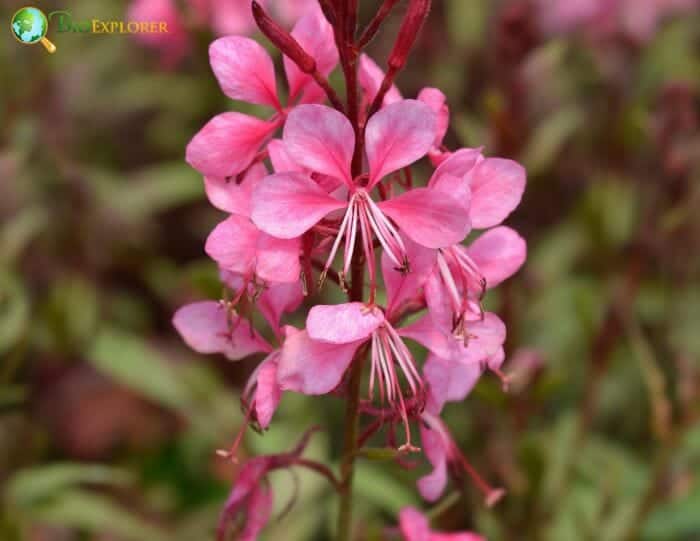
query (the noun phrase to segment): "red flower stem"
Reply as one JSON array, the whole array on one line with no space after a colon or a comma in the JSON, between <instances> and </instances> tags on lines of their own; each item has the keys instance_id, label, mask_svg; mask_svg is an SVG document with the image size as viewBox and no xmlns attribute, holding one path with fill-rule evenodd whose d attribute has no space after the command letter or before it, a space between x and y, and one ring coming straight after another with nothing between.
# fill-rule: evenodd
<instances>
[{"instance_id":1,"label":"red flower stem","mask_svg":"<svg viewBox=\"0 0 700 541\"><path fill-rule=\"evenodd\" d=\"M337 537L338 541L350 541L352 528L352 488L354 473L354 463L358 453L358 441L360 410L360 387L365 356L367 348L362 346L356 355L351 365L348 381L343 454L340 470L342 487L340 494ZM357 76L355 67L356 51L344 51L355 59L351 63L352 69L346 72L346 81L348 92L348 107L349 113L355 115L350 118L356 133L356 146L352 164L352 173L354 178L360 175L362 166L362 146L359 139L360 129L358 124L357 107ZM358 236L351 267L351 280L350 301L362 302L364 297L364 265L362 258L361 241Z\"/></svg>"},{"instance_id":2,"label":"red flower stem","mask_svg":"<svg viewBox=\"0 0 700 541\"><path fill-rule=\"evenodd\" d=\"M388 61L387 71L380 87L368 112L367 118L371 117L381 107L384 97L393 84L395 78L404 67L422 26L428 16L431 5L431 0L410 0L407 12L400 27L398 35Z\"/></svg>"},{"instance_id":3,"label":"red flower stem","mask_svg":"<svg viewBox=\"0 0 700 541\"><path fill-rule=\"evenodd\" d=\"M382 5L373 18L368 24L357 43L357 49L360 50L364 49L371 41L386 18L390 13L392 9L399 0L385 0Z\"/></svg>"}]
</instances>

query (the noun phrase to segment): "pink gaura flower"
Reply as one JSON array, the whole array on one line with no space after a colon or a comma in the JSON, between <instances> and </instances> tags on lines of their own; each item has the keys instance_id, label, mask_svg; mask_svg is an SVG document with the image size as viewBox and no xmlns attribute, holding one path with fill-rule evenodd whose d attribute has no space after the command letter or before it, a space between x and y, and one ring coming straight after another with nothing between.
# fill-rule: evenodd
<instances>
[{"instance_id":1,"label":"pink gaura flower","mask_svg":"<svg viewBox=\"0 0 700 541\"><path fill-rule=\"evenodd\" d=\"M465 532L455 532L451 533L431 531L428 519L421 513L413 507L407 507L402 509L399 515L399 528L404 541L486 541L484 537L473 533Z\"/></svg>"},{"instance_id":2,"label":"pink gaura flower","mask_svg":"<svg viewBox=\"0 0 700 541\"><path fill-rule=\"evenodd\" d=\"M227 530L240 514L244 519L238 530L236 539L240 541L255 541L262 530L270 519L273 503L273 495L272 490L267 480L267 476L271 471L290 468L299 465L304 465L302 455L313 433L318 429L313 427L305 433L297 445L289 452L274 455L258 456L245 463L238 474L221 515L217 529L217 541L224 541L227 537Z\"/></svg>"},{"instance_id":3,"label":"pink gaura flower","mask_svg":"<svg viewBox=\"0 0 700 541\"><path fill-rule=\"evenodd\" d=\"M526 243L513 229L504 226L494 227L502 222L519 203L525 186L525 170L518 164L510 160L495 158L484 158L479 149L462 149L453 154L439 165L428 183L428 189L454 195L462 204L464 213L469 216L470 224L476 228L490 228L467 247L457 243L432 249L414 244L410 256L428 262L430 269L424 282L425 297L434 322L446 332L452 332L456 338L468 341L470 323L483 317L480 302L485 290L496 286L519 270L526 257ZM388 262L383 260L385 275L392 273Z\"/></svg>"},{"instance_id":4,"label":"pink gaura flower","mask_svg":"<svg viewBox=\"0 0 700 541\"><path fill-rule=\"evenodd\" d=\"M373 401L377 390L381 404L387 403L404 425L406 441L401 450L416 450L411 443L409 422L416 410L422 409L426 399L426 383L419 373L414 359L403 339L410 338L427 348L437 361L447 364L479 365L499 352L505 339L505 327L495 315L488 313L484 315L483 321L475 322L469 344L455 341L435 327L428 314L406 327L396 328L391 321L400 316L401 302L396 302L403 294L403 287L395 281L387 289L387 310L357 302L334 305L316 305L309 312L305 330L286 340L279 360L278 378L282 388L312 395L325 394L337 388L357 351L364 347L369 348L370 370L368 396ZM440 404L454 396L458 389L440 386L435 395ZM435 378L449 373L445 371L430 375ZM403 278L406 282L412 279L410 274Z\"/></svg>"},{"instance_id":5,"label":"pink gaura flower","mask_svg":"<svg viewBox=\"0 0 700 541\"><path fill-rule=\"evenodd\" d=\"M352 179L350 167L355 145L354 131L346 117L333 109L319 105L301 105L290 113L283 134L287 154L301 166L310 171L342 181L346 189L340 197L329 194L307 174L298 172L280 173L264 178L253 190L252 221L263 231L278 238L289 239L298 237L316 226L325 218L332 224L338 224L334 234L335 238L325 265L326 270L330 267L341 243L345 238L343 276L348 274L358 234L369 269L371 289L370 300L372 305L376 286L374 240L378 241L393 264L404 272L409 270L406 248L399 231L417 243L430 248L445 247L462 240L469 231L469 218L461 203L450 194L429 188L417 188L383 201L375 202L371 195L372 191L384 177L409 165L426 155L434 139L435 115L427 105L415 100L404 100L384 108L370 118L365 129L365 148L370 172Z\"/></svg>"},{"instance_id":6,"label":"pink gaura flower","mask_svg":"<svg viewBox=\"0 0 700 541\"><path fill-rule=\"evenodd\" d=\"M419 92L417 99L430 107L436 115L435 136L428 155L432 162L436 165L449 155L443 147L443 141L449 127L449 110L444 93L435 87L425 87ZM358 81L362 90L362 96L364 107L369 107L379 90L385 74L379 66L367 54L360 54L358 69ZM396 85L392 85L384 97L382 106L386 106L403 100L403 96Z\"/></svg>"},{"instance_id":7,"label":"pink gaura flower","mask_svg":"<svg viewBox=\"0 0 700 541\"><path fill-rule=\"evenodd\" d=\"M271 517L273 502L273 492L264 478L273 467L271 457L262 456L253 458L244 465L235 481L234 486L225 504L217 530L217 541L225 541L228 526L239 514L246 517L237 538L241 541L255 541Z\"/></svg>"},{"instance_id":8,"label":"pink gaura flower","mask_svg":"<svg viewBox=\"0 0 700 541\"><path fill-rule=\"evenodd\" d=\"M500 368L505 358L503 347L506 336L506 328L502 321L493 313L485 312L481 319L470 322L468 326L468 341L454 340L453 336L436 325L432 317L425 317L401 329L402 336L412 339L424 345L430 350L423 369L424 376L431 390L431 400L438 412L447 401L461 401L467 396L485 369L490 369L503 379Z\"/></svg>"},{"instance_id":9,"label":"pink gaura flower","mask_svg":"<svg viewBox=\"0 0 700 541\"><path fill-rule=\"evenodd\" d=\"M265 120L238 112L227 112L215 116L197 133L187 147L186 158L189 164L207 177L224 178L233 176L245 170L256 158L260 158L266 142L284 123L288 113L298 103L323 102L323 92L311 76L300 71L294 63L285 57L284 64L289 90L287 106L283 106L277 91L277 83L272 58L262 46L252 39L239 36L227 36L214 41L209 48L211 66L223 92L230 98L269 107L275 110L274 115ZM334 41L332 28L318 8L309 12L298 21L291 33L309 55L315 59L318 71L326 77L337 64L338 56Z\"/></svg>"},{"instance_id":10,"label":"pink gaura flower","mask_svg":"<svg viewBox=\"0 0 700 541\"><path fill-rule=\"evenodd\" d=\"M281 348L275 348L268 342L243 318L232 307L232 302L200 301L181 307L173 316L173 324L188 345L197 352L207 354L220 353L232 360L238 360L256 353L265 353L266 357L251 375L244 389L242 399L249 418L256 422L262 429L267 428L281 398L281 389L277 382L277 369ZM267 288L260 294L256 293L258 308L273 329L278 341L283 344L285 338L298 332L294 327L280 327L280 320L284 313L293 311L301 304L303 296L299 282L292 284L278 284ZM248 289L252 286L240 277L224 272L223 277L227 284ZM237 437L234 450L241 439Z\"/></svg>"},{"instance_id":11,"label":"pink gaura flower","mask_svg":"<svg viewBox=\"0 0 700 541\"><path fill-rule=\"evenodd\" d=\"M491 487L477 472L463 454L449 432L446 426L436 413L431 412L428 407L421 415L421 440L424 452L434 469L431 473L420 478L418 482L418 490L427 501L436 501L442 494L447 484L449 474L458 481L462 481L466 473L484 496L486 505L490 507L496 504L505 494L504 489Z\"/></svg>"}]
</instances>

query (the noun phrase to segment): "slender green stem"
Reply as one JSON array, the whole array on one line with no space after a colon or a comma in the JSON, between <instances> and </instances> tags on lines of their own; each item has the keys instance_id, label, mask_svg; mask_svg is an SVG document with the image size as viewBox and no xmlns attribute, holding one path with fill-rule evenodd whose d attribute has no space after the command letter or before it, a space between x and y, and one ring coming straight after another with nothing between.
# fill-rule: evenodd
<instances>
[{"instance_id":1,"label":"slender green stem","mask_svg":"<svg viewBox=\"0 0 700 541\"><path fill-rule=\"evenodd\" d=\"M345 422L343 454L340 471L342 489L340 495L338 523L338 541L347 541L351 540L352 524L352 502L353 494L352 489L354 473L354 464L358 449L360 388L366 348L362 347L358 352L352 363L347 390L347 399L345 415ZM364 293L364 265L360 258L356 257L352 265L351 300L356 301L362 301Z\"/></svg>"}]
</instances>

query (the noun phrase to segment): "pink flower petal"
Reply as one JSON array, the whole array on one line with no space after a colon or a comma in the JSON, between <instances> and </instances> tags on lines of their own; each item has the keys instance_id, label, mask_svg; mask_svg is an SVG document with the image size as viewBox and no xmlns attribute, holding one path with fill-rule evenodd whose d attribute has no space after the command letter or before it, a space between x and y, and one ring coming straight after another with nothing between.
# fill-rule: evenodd
<instances>
[{"instance_id":1,"label":"pink flower petal","mask_svg":"<svg viewBox=\"0 0 700 541\"><path fill-rule=\"evenodd\" d=\"M400 531L405 541L431 541L429 523L425 516L412 507L408 507L401 510L399 515Z\"/></svg>"},{"instance_id":2,"label":"pink flower petal","mask_svg":"<svg viewBox=\"0 0 700 541\"><path fill-rule=\"evenodd\" d=\"M233 272L246 275L254 271L256 259L257 243L260 232L248 218L237 215L233 215L217 225L207 238L205 246L206 253L224 269Z\"/></svg>"},{"instance_id":3,"label":"pink flower petal","mask_svg":"<svg viewBox=\"0 0 700 541\"><path fill-rule=\"evenodd\" d=\"M497 315L486 311L482 320L473 321L468 324L469 339L466 347L462 346L460 341L456 341L457 348L453 358L468 363L482 363L498 353L505 341L506 337L506 328L504 324Z\"/></svg>"},{"instance_id":4,"label":"pink flower petal","mask_svg":"<svg viewBox=\"0 0 700 541\"><path fill-rule=\"evenodd\" d=\"M280 334L279 324L282 314L295 311L302 303L304 296L300 281L289 283L273 284L262 293L258 301L257 306L260 311L270 325L276 330L276 334Z\"/></svg>"},{"instance_id":5,"label":"pink flower petal","mask_svg":"<svg viewBox=\"0 0 700 541\"><path fill-rule=\"evenodd\" d=\"M355 142L355 137L353 129L347 118L338 111L322 105L302 105L293 109L287 119L284 129L283 138L290 156L299 164L311 171L335 177L350 184L350 168Z\"/></svg>"},{"instance_id":6,"label":"pink flower petal","mask_svg":"<svg viewBox=\"0 0 700 541\"><path fill-rule=\"evenodd\" d=\"M244 216L250 216L250 208L253 186L268 174L264 164L258 163L250 167L244 176L242 180L211 177L204 177L205 191L209 200L212 205L221 210L234 214L238 214Z\"/></svg>"},{"instance_id":7,"label":"pink flower petal","mask_svg":"<svg viewBox=\"0 0 700 541\"><path fill-rule=\"evenodd\" d=\"M265 141L277 127L277 122L267 122L254 117L234 112L228 112L215 116L197 133L187 146L186 153L186 160L194 168L205 176L224 178L235 175L245 169L250 164Z\"/></svg>"},{"instance_id":8,"label":"pink flower petal","mask_svg":"<svg viewBox=\"0 0 700 541\"><path fill-rule=\"evenodd\" d=\"M468 532L463 532L443 533L430 530L428 519L418 511L410 506L401 510L399 517L399 528L404 541L487 541L481 536Z\"/></svg>"},{"instance_id":9,"label":"pink flower petal","mask_svg":"<svg viewBox=\"0 0 700 541\"><path fill-rule=\"evenodd\" d=\"M435 113L437 118L436 125L435 138L433 142L433 146L437 147L441 146L449 125L449 109L446 102L446 97L443 92L436 88L426 87L419 92L417 99L430 107Z\"/></svg>"},{"instance_id":10,"label":"pink flower petal","mask_svg":"<svg viewBox=\"0 0 700 541\"><path fill-rule=\"evenodd\" d=\"M435 138L436 114L425 104L416 100L404 100L385 107L375 114L368 120L365 133L366 151L369 164L369 189L387 175L413 163L427 154Z\"/></svg>"},{"instance_id":11,"label":"pink flower petal","mask_svg":"<svg viewBox=\"0 0 700 541\"><path fill-rule=\"evenodd\" d=\"M324 77L331 72L338 62L338 51L335 43L333 28L324 17L319 5L316 6L299 19L291 33L305 51L315 59L317 69ZM289 102L293 101L301 94L301 102L307 103L323 101L324 92L313 80L311 76L303 73L292 60L285 56L283 60L289 86Z\"/></svg>"},{"instance_id":12,"label":"pink flower petal","mask_svg":"<svg viewBox=\"0 0 700 541\"><path fill-rule=\"evenodd\" d=\"M309 312L306 323L309 336L315 340L328 343L343 344L368 339L371 335L385 320L381 310L376 308L370 309L362 302L353 302L336 305L316 305Z\"/></svg>"},{"instance_id":13,"label":"pink flower petal","mask_svg":"<svg viewBox=\"0 0 700 541\"><path fill-rule=\"evenodd\" d=\"M292 172L303 172L304 170L301 166L294 161L289 154L283 141L279 139L273 139L268 143L267 148L273 168L275 173Z\"/></svg>"},{"instance_id":14,"label":"pink flower petal","mask_svg":"<svg viewBox=\"0 0 700 541\"><path fill-rule=\"evenodd\" d=\"M209 52L211 65L224 94L233 99L280 108L277 96L275 75L273 62L266 50L253 39L239 36L227 36L216 40L210 45Z\"/></svg>"},{"instance_id":15,"label":"pink flower petal","mask_svg":"<svg viewBox=\"0 0 700 541\"><path fill-rule=\"evenodd\" d=\"M427 188L416 188L391 199L377 203L383 212L396 222L404 234L419 244L429 248L444 248L462 241L470 231L470 224L469 215L462 204L449 194Z\"/></svg>"},{"instance_id":16,"label":"pink flower petal","mask_svg":"<svg viewBox=\"0 0 700 541\"><path fill-rule=\"evenodd\" d=\"M425 347L431 352L435 354L439 357L448 359L454 357L455 348L454 344L455 340L446 332L436 326L430 314L426 314L414 322L404 327L397 329L398 333L403 337L412 339Z\"/></svg>"},{"instance_id":17,"label":"pink flower petal","mask_svg":"<svg viewBox=\"0 0 700 541\"><path fill-rule=\"evenodd\" d=\"M260 229L275 237L289 239L298 237L308 230L330 212L346 207L347 203L335 199L330 196L304 173L291 172L272 175L265 178L254 190L251 218Z\"/></svg>"},{"instance_id":18,"label":"pink flower petal","mask_svg":"<svg viewBox=\"0 0 700 541\"><path fill-rule=\"evenodd\" d=\"M358 81L363 92L363 100L369 106L373 101L380 87L385 75L382 69L367 54L360 54L358 70ZM392 85L388 92L385 95L382 106L385 106L402 100L403 98L396 85Z\"/></svg>"},{"instance_id":19,"label":"pink flower petal","mask_svg":"<svg viewBox=\"0 0 700 541\"><path fill-rule=\"evenodd\" d=\"M257 541L260 534L270 519L273 505L273 496L272 489L263 483L256 486L256 488L251 495L247 505L246 521L243 530L238 536L239 541Z\"/></svg>"},{"instance_id":20,"label":"pink flower petal","mask_svg":"<svg viewBox=\"0 0 700 541\"><path fill-rule=\"evenodd\" d=\"M420 478L417 484L422 497L431 502L436 501L444 491L447 481L447 455L443 438L437 432L421 424L420 428L422 449L426 457L433 466L433 471L429 474Z\"/></svg>"},{"instance_id":21,"label":"pink flower petal","mask_svg":"<svg viewBox=\"0 0 700 541\"><path fill-rule=\"evenodd\" d=\"M256 248L256 260L255 271L257 276L266 281L272 282L293 283L300 282L301 266L299 261L300 239L277 239L261 231Z\"/></svg>"},{"instance_id":22,"label":"pink flower petal","mask_svg":"<svg viewBox=\"0 0 700 541\"><path fill-rule=\"evenodd\" d=\"M277 408L281 399L282 392L277 380L277 355L274 353L264 361L257 371L256 375L257 383L255 393L255 412L257 420L261 428L265 429L268 427L273 415Z\"/></svg>"},{"instance_id":23,"label":"pink flower petal","mask_svg":"<svg viewBox=\"0 0 700 541\"><path fill-rule=\"evenodd\" d=\"M493 288L517 272L524 262L526 258L527 249L525 240L514 230L505 226L500 226L487 231L466 248L466 252L476 264L482 274L486 279L488 288Z\"/></svg>"},{"instance_id":24,"label":"pink flower petal","mask_svg":"<svg viewBox=\"0 0 700 541\"><path fill-rule=\"evenodd\" d=\"M447 334L452 331L453 323L453 308L447 288L440 276L439 271L436 270L429 276L424 285L426 303L432 320L437 328L443 333Z\"/></svg>"},{"instance_id":25,"label":"pink flower petal","mask_svg":"<svg viewBox=\"0 0 700 541\"><path fill-rule=\"evenodd\" d=\"M471 200L471 190L467 176L470 171L483 159L480 149L463 148L453 153L437 167L428 184L428 187L445 192L463 202L467 208Z\"/></svg>"},{"instance_id":26,"label":"pink flower petal","mask_svg":"<svg viewBox=\"0 0 700 541\"><path fill-rule=\"evenodd\" d=\"M362 342L358 341L345 344L334 344L312 340L306 331L288 334L281 351L278 369L278 380L283 390L291 390L309 395L326 394L338 386L356 351Z\"/></svg>"},{"instance_id":27,"label":"pink flower petal","mask_svg":"<svg viewBox=\"0 0 700 541\"><path fill-rule=\"evenodd\" d=\"M428 356L424 368L425 379L430 385L431 393L435 401L435 406L439 412L447 401L462 402L471 391L478 381L483 371L483 363L468 363L442 359L432 354Z\"/></svg>"},{"instance_id":28,"label":"pink flower petal","mask_svg":"<svg viewBox=\"0 0 700 541\"><path fill-rule=\"evenodd\" d=\"M186 343L194 350L202 354L222 353L232 360L240 359L257 352L270 352L272 348L250 326L246 320L239 319L233 322L236 326L232 335L230 331L229 318L225 309L216 301L200 301L181 307L175 314L173 318L173 324Z\"/></svg>"},{"instance_id":29,"label":"pink flower petal","mask_svg":"<svg viewBox=\"0 0 700 541\"><path fill-rule=\"evenodd\" d=\"M421 289L431 272L436 260L436 250L423 247L404 236L403 240L406 247L406 253L410 267L410 272L404 273L396 270L395 263L383 252L381 260L382 273L387 293L387 302L386 317L390 318L401 309L403 304L421 297L422 293Z\"/></svg>"},{"instance_id":30,"label":"pink flower petal","mask_svg":"<svg viewBox=\"0 0 700 541\"><path fill-rule=\"evenodd\" d=\"M470 215L473 227L480 229L491 227L499 224L518 206L525 188L526 173L523 167L514 161L500 158L487 158L475 166L470 177L471 197Z\"/></svg>"}]
</instances>

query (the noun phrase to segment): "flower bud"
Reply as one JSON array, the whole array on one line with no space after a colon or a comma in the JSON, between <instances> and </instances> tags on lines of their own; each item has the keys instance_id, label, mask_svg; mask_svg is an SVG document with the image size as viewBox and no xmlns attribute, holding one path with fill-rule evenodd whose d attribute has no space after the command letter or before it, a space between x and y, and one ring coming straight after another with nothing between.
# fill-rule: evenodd
<instances>
[{"instance_id":1,"label":"flower bud","mask_svg":"<svg viewBox=\"0 0 700 541\"><path fill-rule=\"evenodd\" d=\"M316 71L316 63L314 58L305 51L292 35L280 26L273 20L269 16L263 9L258 2L252 1L252 10L253 16L258 26L262 32L281 52L292 60L299 68L303 72L310 75Z\"/></svg>"},{"instance_id":2,"label":"flower bud","mask_svg":"<svg viewBox=\"0 0 700 541\"><path fill-rule=\"evenodd\" d=\"M402 69L415 42L422 26L428 15L431 5L431 0L412 0L409 4L408 10L402 22L396 42L389 58L388 66L391 70L396 71Z\"/></svg>"}]
</instances>

